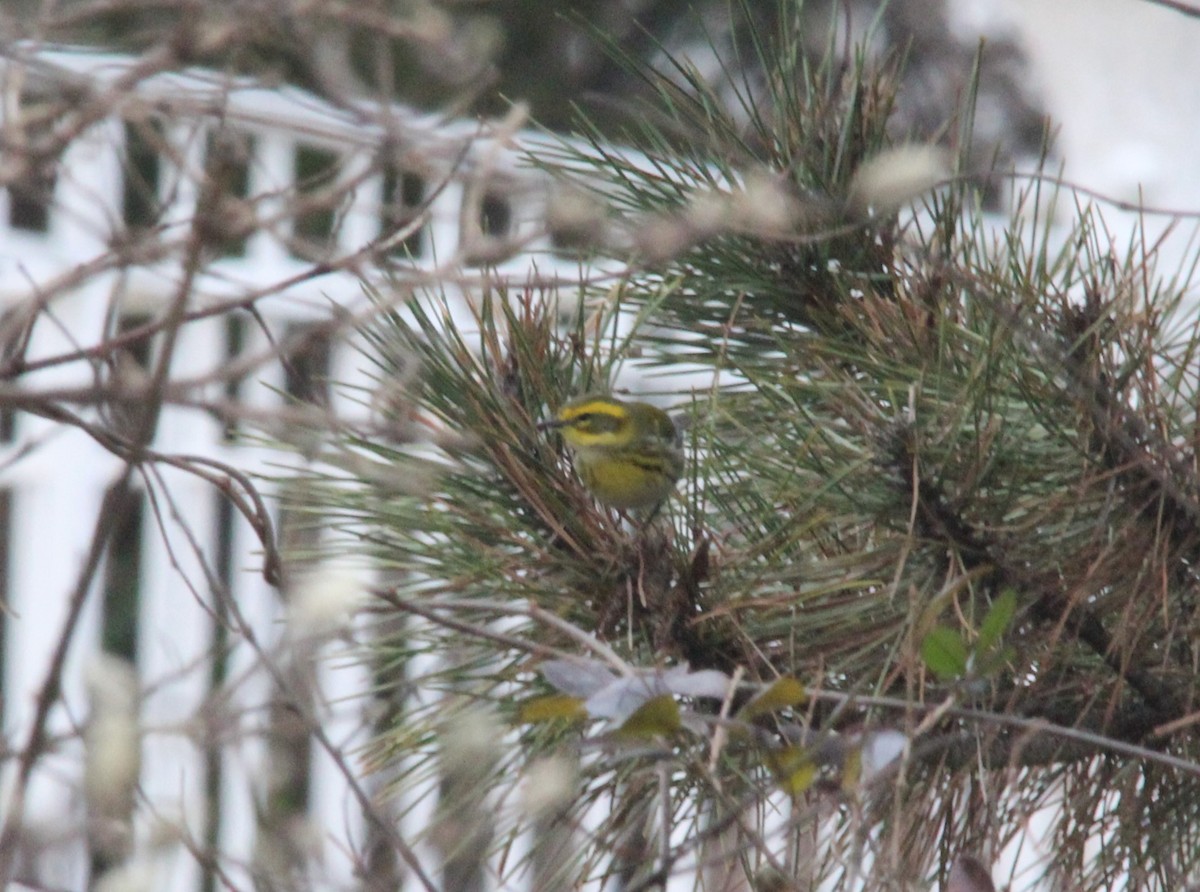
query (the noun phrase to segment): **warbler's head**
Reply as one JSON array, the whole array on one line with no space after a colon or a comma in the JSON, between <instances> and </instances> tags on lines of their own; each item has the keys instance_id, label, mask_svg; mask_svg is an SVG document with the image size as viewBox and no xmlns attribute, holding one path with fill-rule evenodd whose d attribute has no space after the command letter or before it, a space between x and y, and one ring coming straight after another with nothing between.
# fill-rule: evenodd
<instances>
[{"instance_id":1,"label":"warbler's head","mask_svg":"<svg viewBox=\"0 0 1200 892\"><path fill-rule=\"evenodd\" d=\"M640 404L630 404L610 396L590 395L575 399L559 408L554 420L544 423L542 427L560 430L568 445L581 448L617 446L631 442L640 433L637 429L639 414L636 410Z\"/></svg>"},{"instance_id":2,"label":"warbler's head","mask_svg":"<svg viewBox=\"0 0 1200 892\"><path fill-rule=\"evenodd\" d=\"M553 420L543 423L541 427L560 430L564 440L574 455L574 466L584 484L601 503L619 509L655 507L670 495L683 470L683 457L675 424L667 413L647 403L624 401L604 395L591 395L574 400L561 407Z\"/></svg>"}]
</instances>

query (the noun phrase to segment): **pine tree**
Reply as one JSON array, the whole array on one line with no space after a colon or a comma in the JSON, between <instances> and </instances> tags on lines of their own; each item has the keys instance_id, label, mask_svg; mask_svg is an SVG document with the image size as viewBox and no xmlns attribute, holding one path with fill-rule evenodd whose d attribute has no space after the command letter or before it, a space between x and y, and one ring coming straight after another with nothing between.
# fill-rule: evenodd
<instances>
[{"instance_id":1,"label":"pine tree","mask_svg":"<svg viewBox=\"0 0 1200 892\"><path fill-rule=\"evenodd\" d=\"M667 877L694 876L696 888L929 888L964 854L993 859L1038 820L1047 824L1048 851L1038 869L1057 889L1180 888L1200 867L1195 610L1200 543L1200 495L1195 432L1197 328L1180 310L1187 278L1160 279L1152 247L1110 244L1100 211L1078 204L1068 232L1051 226L1067 201L1052 178L1015 179L1012 218L998 222L983 211L978 178L948 172L932 192L934 151L904 148L888 127L898 63L806 55L788 27L750 42L762 79L722 100L685 64L650 78L660 101L625 134L640 155L603 140L566 142L536 158L595 216L582 241L624 264L575 288L545 283L486 290L466 326L434 294L389 311L365 333L396 442L350 441L362 460L307 495L388 573L376 607L385 623L368 656L390 701L370 762L393 773L398 804L440 799L427 827L457 888L476 888L488 869L552 890L615 874L624 890L659 887ZM537 426L571 396L608 389L630 364L644 372L638 394L679 411L689 468L674 498L650 519L599 507L574 475L560 441ZM969 109L946 130L957 158L972 150ZM1010 879L1015 890L1041 879L1027 873Z\"/></svg>"}]
</instances>

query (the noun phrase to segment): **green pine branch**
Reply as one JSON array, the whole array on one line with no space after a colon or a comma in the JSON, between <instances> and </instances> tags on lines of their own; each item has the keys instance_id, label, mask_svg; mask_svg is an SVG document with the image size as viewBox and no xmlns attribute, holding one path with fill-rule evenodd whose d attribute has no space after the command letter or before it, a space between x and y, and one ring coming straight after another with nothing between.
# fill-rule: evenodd
<instances>
[{"instance_id":1,"label":"green pine branch","mask_svg":"<svg viewBox=\"0 0 1200 892\"><path fill-rule=\"evenodd\" d=\"M617 227L626 237L595 244L602 253L623 245L627 275L571 294L484 292L466 329L433 300L384 314L366 335L383 387L404 366L415 383L391 411L402 441L348 443L375 462L423 475L421 491L398 492L366 473L313 489L360 548L393 573L376 609L408 617L402 632L378 639L369 656L408 694L374 748L374 764L403 764L399 787L437 772L439 738L465 711L484 707L496 728L495 761L471 785L498 789L544 755L571 752L579 775L562 811L582 841L568 886L612 869L635 888L679 867L685 853L732 845L746 874L778 869L809 880L856 877L871 888L926 881L963 851L999 851L1043 807L1054 806L1049 876L1097 890L1125 871L1139 887L1165 888L1200 869L1196 649L1200 482L1196 469L1197 330L1178 321L1188 277L1157 279L1154 251L1109 245L1099 210L1081 208L1068 234L1048 228L1058 199L1049 179L1024 184L1003 227L981 212L976 183L952 176L913 213L873 213L863 171L887 146L895 64L806 57L795 38L755 34L750 55L765 77L742 84L730 108L683 62L656 84L660 106L627 134L641 157L593 142L565 143L541 161L605 206L595 231ZM612 386L617 369L636 354L670 392L674 372L707 368L715 386L673 394L685 423L688 472L662 516L640 525L594 504L559 443L537 425L571 396ZM578 702L546 724L523 721L522 705L555 691L538 669L548 660L604 658L638 670L717 670L734 680L727 703L674 693L685 707L679 728L659 716L640 746L615 745ZM820 842L783 864L753 831L772 795L792 794L794 830ZM894 729L912 750L883 780L855 782L856 736L863 729ZM784 676L826 695L724 725L761 688ZM785 216L755 217L762 182L771 183ZM510 845L522 817L500 809L493 845ZM658 845L665 824L687 823L690 843ZM615 334L621 312L640 319L631 339ZM609 811L587 832L581 816L599 802ZM971 116L963 114L955 139L966 153ZM1017 729L1006 718L1046 723Z\"/></svg>"}]
</instances>

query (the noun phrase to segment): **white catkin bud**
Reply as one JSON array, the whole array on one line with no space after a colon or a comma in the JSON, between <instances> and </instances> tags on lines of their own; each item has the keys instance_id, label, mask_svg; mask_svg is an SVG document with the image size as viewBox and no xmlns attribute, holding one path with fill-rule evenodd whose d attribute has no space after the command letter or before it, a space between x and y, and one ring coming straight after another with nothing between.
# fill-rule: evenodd
<instances>
[{"instance_id":1,"label":"white catkin bud","mask_svg":"<svg viewBox=\"0 0 1200 892\"><path fill-rule=\"evenodd\" d=\"M290 598L288 609L288 624L293 637L300 639L333 635L346 628L365 599L366 592L360 574L350 567L334 563L324 565L301 577Z\"/></svg>"},{"instance_id":2,"label":"white catkin bud","mask_svg":"<svg viewBox=\"0 0 1200 892\"><path fill-rule=\"evenodd\" d=\"M547 757L532 762L526 770L521 787L521 805L528 816L535 819L553 816L562 810L575 796L577 785L577 772L569 760L562 757Z\"/></svg>"},{"instance_id":3,"label":"white catkin bud","mask_svg":"<svg viewBox=\"0 0 1200 892\"><path fill-rule=\"evenodd\" d=\"M677 217L657 216L650 219L634 231L631 241L641 255L651 262L658 262L674 258L689 248L696 240L698 235L692 226L686 221Z\"/></svg>"},{"instance_id":4,"label":"white catkin bud","mask_svg":"<svg viewBox=\"0 0 1200 892\"><path fill-rule=\"evenodd\" d=\"M732 194L730 202L730 216L738 224L739 228L768 235L791 231L800 215L798 204L780 179L763 172L753 172L746 176L742 189Z\"/></svg>"},{"instance_id":5,"label":"white catkin bud","mask_svg":"<svg viewBox=\"0 0 1200 892\"><path fill-rule=\"evenodd\" d=\"M890 149L863 163L855 173L850 187L849 208L860 215L872 212L876 214L890 213L911 202L943 181L949 175L949 161L946 151L933 146L921 145L909 145Z\"/></svg>"},{"instance_id":6,"label":"white catkin bud","mask_svg":"<svg viewBox=\"0 0 1200 892\"><path fill-rule=\"evenodd\" d=\"M606 242L607 216L606 209L594 195L577 188L563 187L558 189L551 195L546 212L546 225L550 232L569 245L585 248L602 246Z\"/></svg>"},{"instance_id":7,"label":"white catkin bud","mask_svg":"<svg viewBox=\"0 0 1200 892\"><path fill-rule=\"evenodd\" d=\"M445 44L452 39L454 31L454 22L448 13L436 7L430 2L419 2L409 5L406 24L413 39L431 45Z\"/></svg>"},{"instance_id":8,"label":"white catkin bud","mask_svg":"<svg viewBox=\"0 0 1200 892\"><path fill-rule=\"evenodd\" d=\"M491 710L480 707L469 707L456 715L442 728L441 741L443 766L447 771L484 770L495 761L501 742L499 733L502 726L499 719Z\"/></svg>"},{"instance_id":9,"label":"white catkin bud","mask_svg":"<svg viewBox=\"0 0 1200 892\"><path fill-rule=\"evenodd\" d=\"M131 812L135 787L140 773L140 730L138 722L138 690L136 674L132 666L125 661L103 653L85 669L85 681L91 703L91 714L83 735L85 750L84 773L84 796L92 815L99 818L126 819Z\"/></svg>"},{"instance_id":10,"label":"white catkin bud","mask_svg":"<svg viewBox=\"0 0 1200 892\"><path fill-rule=\"evenodd\" d=\"M159 888L159 879L151 865L143 861L134 861L119 866L105 872L92 886L93 892L150 892Z\"/></svg>"},{"instance_id":11,"label":"white catkin bud","mask_svg":"<svg viewBox=\"0 0 1200 892\"><path fill-rule=\"evenodd\" d=\"M691 196L686 212L687 223L692 227L698 239L722 231L729 223L729 196L716 190L699 190Z\"/></svg>"}]
</instances>

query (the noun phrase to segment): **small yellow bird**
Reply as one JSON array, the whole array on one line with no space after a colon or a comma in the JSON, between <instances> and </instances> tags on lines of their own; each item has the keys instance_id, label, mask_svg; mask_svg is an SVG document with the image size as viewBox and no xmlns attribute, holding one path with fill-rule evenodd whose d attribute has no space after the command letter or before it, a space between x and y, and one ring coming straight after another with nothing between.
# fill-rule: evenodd
<instances>
[{"instance_id":1,"label":"small yellow bird","mask_svg":"<svg viewBox=\"0 0 1200 892\"><path fill-rule=\"evenodd\" d=\"M680 432L667 413L647 403L623 401L606 395L587 395L571 401L559 409L554 420L541 424L542 429L558 429L573 454L575 467L586 487L604 505L620 509L646 508L656 506L669 496L684 469Z\"/></svg>"}]
</instances>

